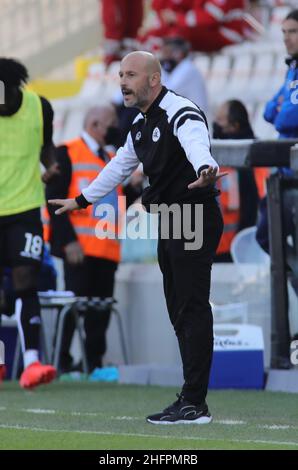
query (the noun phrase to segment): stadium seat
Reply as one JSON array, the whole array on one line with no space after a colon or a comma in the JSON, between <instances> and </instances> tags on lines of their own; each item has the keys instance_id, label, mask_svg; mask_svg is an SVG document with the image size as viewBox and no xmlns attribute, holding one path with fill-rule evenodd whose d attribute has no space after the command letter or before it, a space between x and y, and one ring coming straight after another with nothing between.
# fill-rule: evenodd
<instances>
[{"instance_id":1,"label":"stadium seat","mask_svg":"<svg viewBox=\"0 0 298 470\"><path fill-rule=\"evenodd\" d=\"M275 55L274 66L274 71L270 80L268 83L270 90L270 96L273 96L282 85L284 82L287 70L287 67L285 61L286 53L284 49L282 52L280 52Z\"/></svg>"},{"instance_id":2,"label":"stadium seat","mask_svg":"<svg viewBox=\"0 0 298 470\"><path fill-rule=\"evenodd\" d=\"M224 55L218 55L213 58L209 74L207 83L209 91L209 95L211 99L213 104L220 104L222 101L222 90L225 86L227 84L231 69L231 57Z\"/></svg>"},{"instance_id":3,"label":"stadium seat","mask_svg":"<svg viewBox=\"0 0 298 470\"><path fill-rule=\"evenodd\" d=\"M194 59L194 63L206 81L207 78L208 80L210 67L211 62L211 58L207 55L203 55L199 54L201 55L195 55Z\"/></svg>"},{"instance_id":4,"label":"stadium seat","mask_svg":"<svg viewBox=\"0 0 298 470\"><path fill-rule=\"evenodd\" d=\"M242 280L246 282L256 282L255 273L251 279L247 274L247 268L244 267L247 263L260 265L262 269L258 270L257 275L261 277L267 273L268 273L270 260L269 256L260 248L255 238L256 232L256 227L250 227L239 232L233 239L231 247L231 255L234 263L238 264L239 275ZM217 304L217 305L212 304L212 309L215 323L248 323L248 302L234 302L221 305ZM244 263L243 270L240 267Z\"/></svg>"},{"instance_id":5,"label":"stadium seat","mask_svg":"<svg viewBox=\"0 0 298 470\"><path fill-rule=\"evenodd\" d=\"M107 70L107 73L109 77L113 80L115 80L118 84L119 80L119 75L120 65L120 61L115 61L110 64Z\"/></svg>"},{"instance_id":6,"label":"stadium seat","mask_svg":"<svg viewBox=\"0 0 298 470\"><path fill-rule=\"evenodd\" d=\"M260 54L255 57L255 59L252 70L252 75L250 79L249 86L247 90L246 99L249 99L253 102L258 102L260 98L267 99L271 98L271 85L269 88L268 85L270 83L274 68L275 55L272 53L266 53L264 54Z\"/></svg>"},{"instance_id":7,"label":"stadium seat","mask_svg":"<svg viewBox=\"0 0 298 470\"><path fill-rule=\"evenodd\" d=\"M231 255L233 262L238 264L243 263L259 264L263 264L269 266L270 258L268 254L264 252L257 242L256 239L256 226L244 229L237 233L232 242L231 247Z\"/></svg>"},{"instance_id":8,"label":"stadium seat","mask_svg":"<svg viewBox=\"0 0 298 470\"><path fill-rule=\"evenodd\" d=\"M282 42L283 39L281 29L282 22L288 13L290 8L290 6L280 6L274 8L272 17L269 25L268 32L268 37L272 39L273 41L278 42L276 41Z\"/></svg>"},{"instance_id":9,"label":"stadium seat","mask_svg":"<svg viewBox=\"0 0 298 470\"><path fill-rule=\"evenodd\" d=\"M245 96L246 91L249 87L249 81L251 76L253 61L253 56L250 54L242 54L235 57L234 60L226 89L224 95L226 99L233 98L237 96L240 97Z\"/></svg>"},{"instance_id":10,"label":"stadium seat","mask_svg":"<svg viewBox=\"0 0 298 470\"><path fill-rule=\"evenodd\" d=\"M266 103L265 102L261 102L257 104L256 108L252 122L253 129L255 134L257 138L264 139L276 139L278 135L278 134L273 125L264 120L263 116Z\"/></svg>"}]
</instances>

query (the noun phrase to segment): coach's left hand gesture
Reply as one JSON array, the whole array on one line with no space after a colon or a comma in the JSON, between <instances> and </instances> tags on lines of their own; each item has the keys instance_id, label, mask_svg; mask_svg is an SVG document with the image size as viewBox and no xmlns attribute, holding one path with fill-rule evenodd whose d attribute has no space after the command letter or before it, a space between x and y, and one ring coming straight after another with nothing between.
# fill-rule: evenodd
<instances>
[{"instance_id":1,"label":"coach's left hand gesture","mask_svg":"<svg viewBox=\"0 0 298 470\"><path fill-rule=\"evenodd\" d=\"M55 206L62 206L54 212L56 215L60 215L68 211L72 211L74 210L81 209L81 208L77 203L75 199L51 199L53 200L48 200L48 203Z\"/></svg>"},{"instance_id":2,"label":"coach's left hand gesture","mask_svg":"<svg viewBox=\"0 0 298 470\"><path fill-rule=\"evenodd\" d=\"M210 166L206 169L202 170L200 176L197 180L192 183L188 185L188 189L202 188L216 183L218 179L228 174L227 172L223 173L218 172L218 169L211 166Z\"/></svg>"}]
</instances>

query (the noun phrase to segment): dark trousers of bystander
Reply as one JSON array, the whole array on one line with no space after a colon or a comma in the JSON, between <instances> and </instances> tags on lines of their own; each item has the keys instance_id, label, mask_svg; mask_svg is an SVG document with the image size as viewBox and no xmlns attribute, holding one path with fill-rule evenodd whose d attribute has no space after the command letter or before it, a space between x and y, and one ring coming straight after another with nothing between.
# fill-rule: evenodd
<instances>
[{"instance_id":1,"label":"dark trousers of bystander","mask_svg":"<svg viewBox=\"0 0 298 470\"><path fill-rule=\"evenodd\" d=\"M83 263L74 266L64 262L65 285L66 289L74 292L76 296L98 297L105 298L113 296L114 282L115 274L117 267L117 263L107 259L86 256ZM100 311L91 308L85 313L84 324L86 335L86 353L90 373L94 368L102 366L102 358L106 350L106 331L108 327L110 316L110 308L106 311ZM64 328L61 362L62 370L67 370L71 364L71 357L69 352L74 330L74 320L69 316Z\"/></svg>"}]
</instances>

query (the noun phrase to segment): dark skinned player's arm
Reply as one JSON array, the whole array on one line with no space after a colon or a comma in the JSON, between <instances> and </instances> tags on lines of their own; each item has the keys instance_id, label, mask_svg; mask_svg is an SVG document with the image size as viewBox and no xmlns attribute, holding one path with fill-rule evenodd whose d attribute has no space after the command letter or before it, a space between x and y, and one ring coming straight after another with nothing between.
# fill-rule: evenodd
<instances>
[{"instance_id":1,"label":"dark skinned player's arm","mask_svg":"<svg viewBox=\"0 0 298 470\"><path fill-rule=\"evenodd\" d=\"M53 109L50 103L44 98L40 96L42 106L43 120L43 140L44 144L41 150L40 158L41 162L47 170L43 175L43 181L46 183L56 174L59 172L59 167L56 158L55 147L53 143L53 120L54 114Z\"/></svg>"}]
</instances>

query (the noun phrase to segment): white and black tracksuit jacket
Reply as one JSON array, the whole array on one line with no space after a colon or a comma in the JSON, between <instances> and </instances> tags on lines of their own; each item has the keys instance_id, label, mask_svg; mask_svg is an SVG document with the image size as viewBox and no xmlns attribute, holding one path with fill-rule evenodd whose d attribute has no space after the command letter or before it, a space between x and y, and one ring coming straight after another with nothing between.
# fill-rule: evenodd
<instances>
[{"instance_id":1,"label":"white and black tracksuit jacket","mask_svg":"<svg viewBox=\"0 0 298 470\"><path fill-rule=\"evenodd\" d=\"M189 100L172 92L164 87L159 95L145 114L141 113L135 118L127 138L125 145L118 150L116 155L97 177L76 199L80 207L85 207L104 196L121 183L142 163L144 173L149 177L149 187L143 192L143 203L147 209L150 204L194 203L199 203L218 195L219 191L212 186L192 190L188 189L188 184L195 181L201 170L209 166L218 167L210 152L210 143L206 118L202 110Z\"/></svg>"}]
</instances>

